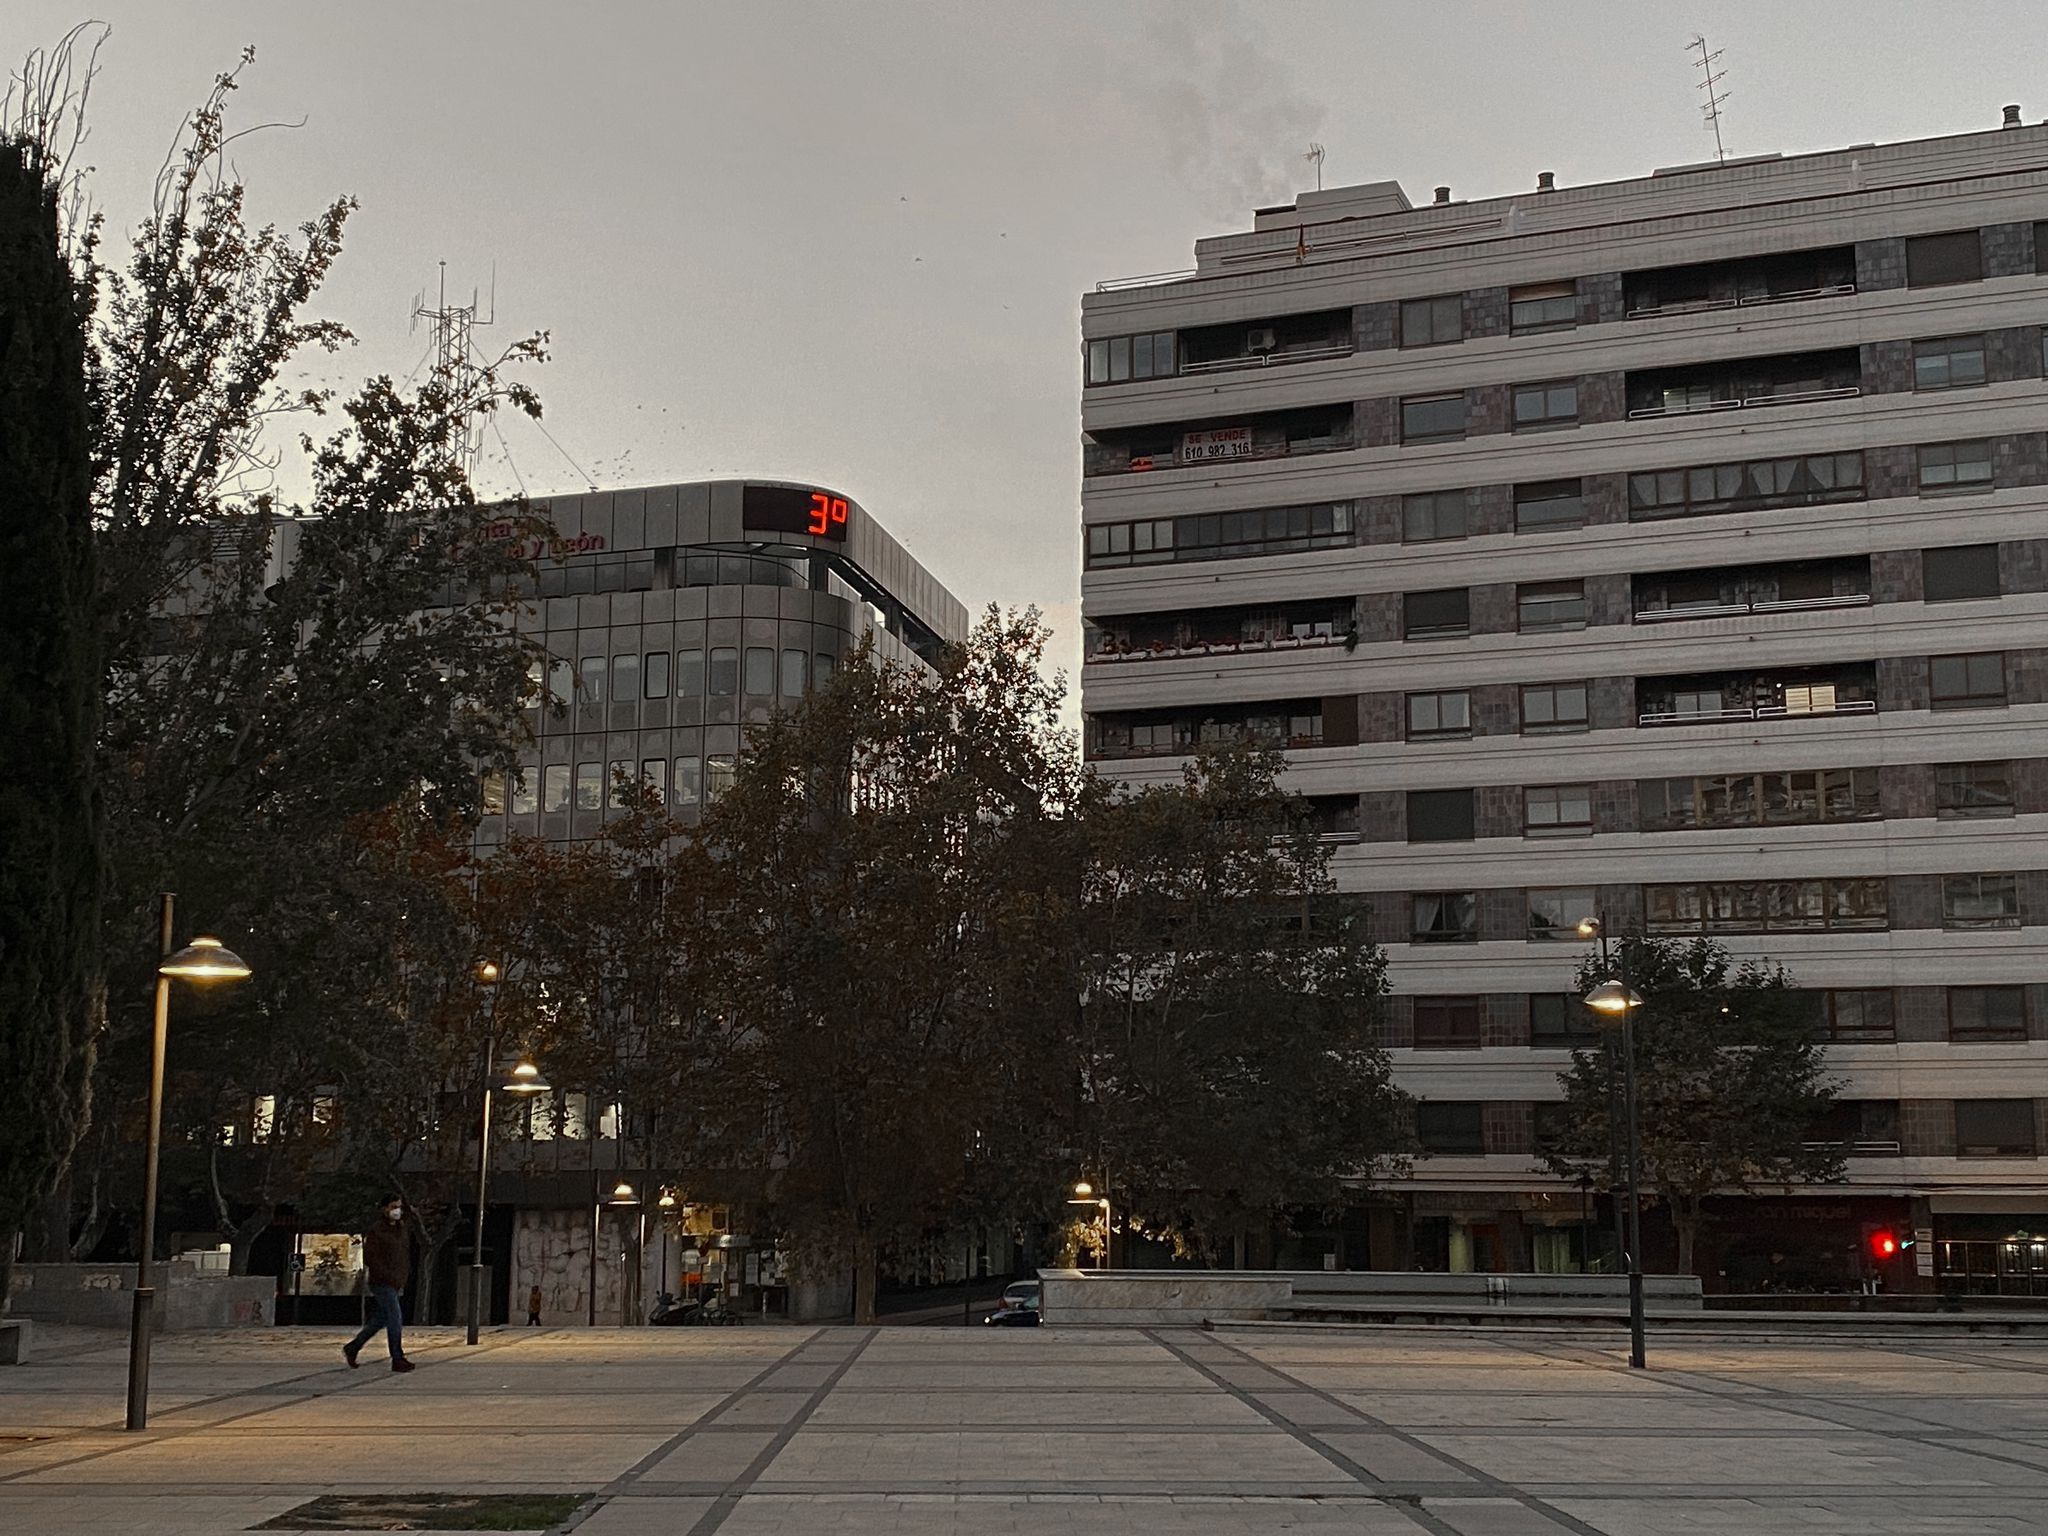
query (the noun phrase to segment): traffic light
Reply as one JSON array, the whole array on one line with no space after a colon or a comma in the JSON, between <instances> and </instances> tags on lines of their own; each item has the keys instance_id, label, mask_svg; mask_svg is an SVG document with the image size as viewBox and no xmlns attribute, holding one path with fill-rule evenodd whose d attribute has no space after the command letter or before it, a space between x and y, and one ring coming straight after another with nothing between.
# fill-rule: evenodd
<instances>
[{"instance_id":1,"label":"traffic light","mask_svg":"<svg viewBox=\"0 0 2048 1536\"><path fill-rule=\"evenodd\" d=\"M1889 1260L1897 1256L1900 1250L1900 1244L1895 1235L1888 1230L1878 1230L1871 1235L1870 1246L1873 1257L1881 1261Z\"/></svg>"}]
</instances>

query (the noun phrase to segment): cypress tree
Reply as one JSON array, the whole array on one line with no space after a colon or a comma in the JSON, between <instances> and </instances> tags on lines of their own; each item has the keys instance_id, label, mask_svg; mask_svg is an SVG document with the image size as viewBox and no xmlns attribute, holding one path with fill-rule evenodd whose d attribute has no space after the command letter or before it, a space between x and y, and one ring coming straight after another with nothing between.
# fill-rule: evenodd
<instances>
[{"instance_id":1,"label":"cypress tree","mask_svg":"<svg viewBox=\"0 0 2048 1536\"><path fill-rule=\"evenodd\" d=\"M85 297L60 249L57 189L45 146L31 135L0 140L0 610L10 630L0 661L0 948L0 1307L4 1307L15 1234L62 1171L86 1123L94 1044L105 1012L99 930L103 884L102 817L94 770L101 701L83 328Z\"/></svg>"}]
</instances>

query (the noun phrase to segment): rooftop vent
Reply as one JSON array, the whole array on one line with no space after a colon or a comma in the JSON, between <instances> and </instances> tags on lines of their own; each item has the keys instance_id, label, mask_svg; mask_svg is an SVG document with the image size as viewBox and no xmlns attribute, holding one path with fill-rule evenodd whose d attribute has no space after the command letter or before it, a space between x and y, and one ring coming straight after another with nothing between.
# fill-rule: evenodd
<instances>
[{"instance_id":1,"label":"rooftop vent","mask_svg":"<svg viewBox=\"0 0 2048 1536\"><path fill-rule=\"evenodd\" d=\"M1447 186L1439 186L1434 189L1434 203L1438 205L1448 205L1451 200L1451 188Z\"/></svg>"},{"instance_id":2,"label":"rooftop vent","mask_svg":"<svg viewBox=\"0 0 2048 1536\"><path fill-rule=\"evenodd\" d=\"M1554 172L1545 171L1539 173L1537 179L1537 192L1546 193L1555 191Z\"/></svg>"},{"instance_id":3,"label":"rooftop vent","mask_svg":"<svg viewBox=\"0 0 2048 1536\"><path fill-rule=\"evenodd\" d=\"M2018 128L2022 126L2021 119L2021 106L2017 104L2008 104L2003 107L2003 128Z\"/></svg>"}]
</instances>

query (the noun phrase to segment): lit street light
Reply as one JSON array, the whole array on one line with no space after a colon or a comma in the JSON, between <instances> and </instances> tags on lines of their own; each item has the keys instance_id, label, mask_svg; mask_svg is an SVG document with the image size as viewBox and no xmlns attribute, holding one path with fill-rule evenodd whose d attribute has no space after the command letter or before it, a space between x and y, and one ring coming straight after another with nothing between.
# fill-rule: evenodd
<instances>
[{"instance_id":1,"label":"lit street light","mask_svg":"<svg viewBox=\"0 0 2048 1536\"><path fill-rule=\"evenodd\" d=\"M636 1206L640 1202L631 1183L621 1177L615 1186L609 1198L604 1200L593 1199L590 1238L588 1311L588 1326L595 1328L597 1317L597 1290L601 1208L607 1204L615 1206ZM621 1302L623 1324L624 1318L624 1289L622 1276ZM593 1186L597 1182L593 1172Z\"/></svg>"},{"instance_id":2,"label":"lit street light","mask_svg":"<svg viewBox=\"0 0 2048 1536\"><path fill-rule=\"evenodd\" d=\"M1634 1013L1644 1006L1644 999L1626 982L1627 954L1625 946L1620 951L1620 975L1598 983L1585 994L1584 1002L1603 1026L1618 1028L1621 1044L1628 1200L1626 1243L1631 1341L1629 1366L1639 1369L1646 1367L1644 1301L1641 1250L1640 1151L1632 1021ZM1606 946L1604 926L1598 919L1586 919L1577 926L1582 937L1601 937L1604 963Z\"/></svg>"},{"instance_id":3,"label":"lit street light","mask_svg":"<svg viewBox=\"0 0 2048 1536\"><path fill-rule=\"evenodd\" d=\"M468 1344L477 1344L484 1301L483 1231L490 1159L492 1077L496 1060L495 1013L495 988L502 972L496 963L488 960L479 963L474 974L486 997L486 1037L484 1057L478 1181L466 1336ZM502 1087L505 1091L529 1095L547 1090L547 1085L530 1059L523 1056Z\"/></svg>"},{"instance_id":4,"label":"lit street light","mask_svg":"<svg viewBox=\"0 0 2048 1536\"><path fill-rule=\"evenodd\" d=\"M1098 1207L1102 1213L1103 1233L1102 1255L1098 1268L1109 1269L1112 1230L1111 1221L1111 1205L1107 1196L1095 1197L1093 1186L1086 1179L1076 1182L1073 1188L1074 1198L1069 1200L1067 1204L1088 1204Z\"/></svg>"},{"instance_id":5,"label":"lit street light","mask_svg":"<svg viewBox=\"0 0 2048 1536\"><path fill-rule=\"evenodd\" d=\"M148 1413L148 1383L156 1291L153 1281L155 1231L163 1094L171 980L175 978L204 983L243 979L251 974L250 967L216 938L202 935L173 953L174 894L166 891L160 895L160 958L155 989L141 1245L131 1321L126 1428L134 1432L146 1428Z\"/></svg>"}]
</instances>

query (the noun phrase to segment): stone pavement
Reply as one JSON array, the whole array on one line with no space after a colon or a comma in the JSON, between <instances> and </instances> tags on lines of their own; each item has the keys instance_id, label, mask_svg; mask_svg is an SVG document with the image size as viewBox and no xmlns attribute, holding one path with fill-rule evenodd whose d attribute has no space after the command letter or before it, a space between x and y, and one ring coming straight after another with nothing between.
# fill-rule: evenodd
<instances>
[{"instance_id":1,"label":"stone pavement","mask_svg":"<svg viewBox=\"0 0 2048 1536\"><path fill-rule=\"evenodd\" d=\"M2048 1531L2048 1344L1971 1339L1891 1344L1652 1342L1652 1372L1629 1373L1615 1347L1560 1337L1456 1332L765 1328L491 1332L472 1350L451 1330L416 1330L414 1375L340 1365L337 1332L290 1330L171 1336L157 1341L152 1430L123 1434L124 1340L103 1334L45 1331L28 1366L0 1368L0 1532L180 1535L243 1531L321 1493L576 1491L599 1495L565 1526L585 1536L772 1536L853 1531L1256 1536L1285 1531L1455 1536L2012 1535Z\"/></svg>"}]
</instances>

